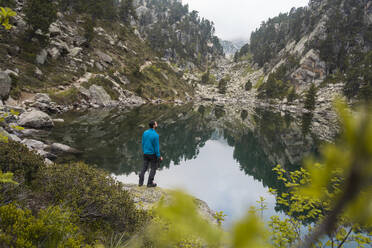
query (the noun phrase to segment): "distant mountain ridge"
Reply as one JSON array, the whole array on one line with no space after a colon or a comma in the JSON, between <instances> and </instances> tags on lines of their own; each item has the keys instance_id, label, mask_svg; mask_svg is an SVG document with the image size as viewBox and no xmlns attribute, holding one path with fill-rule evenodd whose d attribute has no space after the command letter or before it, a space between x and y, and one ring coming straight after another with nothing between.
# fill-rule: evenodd
<instances>
[{"instance_id":1,"label":"distant mountain ridge","mask_svg":"<svg viewBox=\"0 0 372 248\"><path fill-rule=\"evenodd\" d=\"M233 55L243 47L247 42L247 40L240 39L234 40L224 40L220 39L220 42L223 48L224 52L227 57L231 57Z\"/></svg>"}]
</instances>

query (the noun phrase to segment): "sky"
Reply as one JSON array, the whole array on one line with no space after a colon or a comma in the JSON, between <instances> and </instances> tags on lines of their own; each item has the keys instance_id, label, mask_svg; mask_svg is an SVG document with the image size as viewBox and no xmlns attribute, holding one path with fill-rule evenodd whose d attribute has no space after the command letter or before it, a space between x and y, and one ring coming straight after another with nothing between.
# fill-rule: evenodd
<instances>
[{"instance_id":1,"label":"sky","mask_svg":"<svg viewBox=\"0 0 372 248\"><path fill-rule=\"evenodd\" d=\"M302 7L308 4L309 0L181 0L185 4L189 4L190 11L195 10L199 12L199 16L204 17L215 23L216 31L217 36L225 40L243 39L248 40L252 31L259 27L261 23L271 17L274 17L281 13L289 12L292 7Z\"/></svg>"}]
</instances>

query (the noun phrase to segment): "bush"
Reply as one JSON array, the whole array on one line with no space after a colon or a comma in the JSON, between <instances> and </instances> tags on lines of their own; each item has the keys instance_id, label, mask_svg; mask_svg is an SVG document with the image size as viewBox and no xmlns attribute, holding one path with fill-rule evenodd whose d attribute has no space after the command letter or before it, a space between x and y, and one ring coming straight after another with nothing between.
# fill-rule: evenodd
<instances>
[{"instance_id":1,"label":"bush","mask_svg":"<svg viewBox=\"0 0 372 248\"><path fill-rule=\"evenodd\" d=\"M42 157L38 155L34 152L29 151L27 147L21 144L14 141L9 140L9 143L2 143L0 147L0 167L3 172L11 172L15 174L15 180L23 178L28 185L35 177L38 171L44 164Z\"/></svg>"},{"instance_id":2,"label":"bush","mask_svg":"<svg viewBox=\"0 0 372 248\"><path fill-rule=\"evenodd\" d=\"M85 226L89 229L89 233L93 234L92 239L96 239L97 232L101 232L105 235L109 235L112 231L130 234L138 230L138 229L147 218L145 212L136 209L135 205L128 192L123 189L123 184L115 180L102 170L93 168L83 163L52 165L40 171L38 179L35 182L36 185L44 185L38 190L40 195L49 202L61 203L71 208L73 212L77 212L81 222Z\"/></svg>"},{"instance_id":3,"label":"bush","mask_svg":"<svg viewBox=\"0 0 372 248\"><path fill-rule=\"evenodd\" d=\"M230 78L229 77L226 77L222 78L219 82L218 87L220 95L221 94L225 94L227 90L227 85L230 80Z\"/></svg>"},{"instance_id":4,"label":"bush","mask_svg":"<svg viewBox=\"0 0 372 248\"><path fill-rule=\"evenodd\" d=\"M210 73L208 69L205 73L204 72L201 78L201 83L204 84L208 84L210 80Z\"/></svg>"},{"instance_id":5,"label":"bush","mask_svg":"<svg viewBox=\"0 0 372 248\"><path fill-rule=\"evenodd\" d=\"M16 7L16 3L15 0L0 0L0 6L3 7L7 7L12 8Z\"/></svg>"},{"instance_id":6,"label":"bush","mask_svg":"<svg viewBox=\"0 0 372 248\"><path fill-rule=\"evenodd\" d=\"M11 204L0 207L0 231L0 243L2 243L1 247L28 248L39 247L46 247L50 248L65 247L78 248L82 247L83 236L78 231L78 227L73 223L77 221L77 217L68 211L64 210L59 207L50 207L45 210L40 211L37 217L33 216L30 210L25 210L18 208L13 204Z\"/></svg>"},{"instance_id":7,"label":"bush","mask_svg":"<svg viewBox=\"0 0 372 248\"><path fill-rule=\"evenodd\" d=\"M251 90L253 86L252 87L252 82L249 80L245 85L245 89L246 91L250 91Z\"/></svg>"},{"instance_id":8,"label":"bush","mask_svg":"<svg viewBox=\"0 0 372 248\"><path fill-rule=\"evenodd\" d=\"M53 1L49 0L28 0L24 10L25 14L25 19L28 24L32 26L32 31L34 32L39 29L43 32L47 34L50 24L53 22L57 19L57 14L56 16L57 9Z\"/></svg>"},{"instance_id":9,"label":"bush","mask_svg":"<svg viewBox=\"0 0 372 248\"><path fill-rule=\"evenodd\" d=\"M296 98L297 97L295 89L292 85L289 90L287 100L288 98L288 102L293 102Z\"/></svg>"}]
</instances>

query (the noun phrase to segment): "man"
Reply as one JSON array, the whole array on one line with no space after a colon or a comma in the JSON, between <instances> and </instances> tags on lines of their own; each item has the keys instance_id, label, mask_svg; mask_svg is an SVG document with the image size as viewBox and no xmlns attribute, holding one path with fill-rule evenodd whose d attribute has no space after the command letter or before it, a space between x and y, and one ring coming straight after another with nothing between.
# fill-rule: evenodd
<instances>
[{"instance_id":1,"label":"man","mask_svg":"<svg viewBox=\"0 0 372 248\"><path fill-rule=\"evenodd\" d=\"M142 139L142 149L144 156L144 164L139 176L139 186L142 186L144 182L144 176L150 165L150 169L151 168L148 180L147 187L155 187L158 185L153 181L156 173L156 170L158 166L158 162L164 159L160 156L159 141L159 136L155 130L158 126L156 121L151 121L149 124L150 129L146 130L143 134Z\"/></svg>"}]
</instances>

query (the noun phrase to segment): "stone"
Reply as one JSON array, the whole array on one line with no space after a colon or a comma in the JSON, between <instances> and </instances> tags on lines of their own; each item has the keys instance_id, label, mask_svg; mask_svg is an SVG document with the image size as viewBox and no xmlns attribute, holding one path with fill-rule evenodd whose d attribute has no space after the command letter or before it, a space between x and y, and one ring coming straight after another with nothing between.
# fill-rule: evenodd
<instances>
[{"instance_id":1,"label":"stone","mask_svg":"<svg viewBox=\"0 0 372 248\"><path fill-rule=\"evenodd\" d=\"M64 123L64 119L53 119L53 122L56 123Z\"/></svg>"},{"instance_id":2,"label":"stone","mask_svg":"<svg viewBox=\"0 0 372 248\"><path fill-rule=\"evenodd\" d=\"M26 112L20 115L18 125L26 127L35 128L47 128L55 126L50 116L43 112L37 110L33 110L30 112Z\"/></svg>"},{"instance_id":3,"label":"stone","mask_svg":"<svg viewBox=\"0 0 372 248\"><path fill-rule=\"evenodd\" d=\"M62 32L60 28L56 22L52 23L49 27L49 29L50 37L54 37L60 35L61 35Z\"/></svg>"},{"instance_id":4,"label":"stone","mask_svg":"<svg viewBox=\"0 0 372 248\"><path fill-rule=\"evenodd\" d=\"M74 154L78 154L81 153L77 150L66 145L58 143L53 143L50 147L51 151L56 154L67 153Z\"/></svg>"},{"instance_id":5,"label":"stone","mask_svg":"<svg viewBox=\"0 0 372 248\"><path fill-rule=\"evenodd\" d=\"M96 68L100 71L103 71L104 69L102 65L100 64L102 63L96 62L95 63Z\"/></svg>"},{"instance_id":6,"label":"stone","mask_svg":"<svg viewBox=\"0 0 372 248\"><path fill-rule=\"evenodd\" d=\"M19 74L16 72L12 70L8 69L7 68L4 72L10 76L13 75L11 76L19 77Z\"/></svg>"},{"instance_id":7,"label":"stone","mask_svg":"<svg viewBox=\"0 0 372 248\"><path fill-rule=\"evenodd\" d=\"M47 145L40 141L39 141L32 139L25 139L20 142L29 148L29 149L36 150L43 150L48 147L47 146Z\"/></svg>"},{"instance_id":8,"label":"stone","mask_svg":"<svg viewBox=\"0 0 372 248\"><path fill-rule=\"evenodd\" d=\"M79 47L75 47L71 49L69 55L72 57L74 57L80 54L80 53L83 49Z\"/></svg>"},{"instance_id":9,"label":"stone","mask_svg":"<svg viewBox=\"0 0 372 248\"><path fill-rule=\"evenodd\" d=\"M10 96L9 96L7 100L5 102L6 105L9 106L17 106L18 102L15 100Z\"/></svg>"},{"instance_id":10,"label":"stone","mask_svg":"<svg viewBox=\"0 0 372 248\"><path fill-rule=\"evenodd\" d=\"M101 60L104 62L111 64L112 64L113 60L112 57L107 54L100 51L96 51L96 53L100 59Z\"/></svg>"},{"instance_id":11,"label":"stone","mask_svg":"<svg viewBox=\"0 0 372 248\"><path fill-rule=\"evenodd\" d=\"M42 93L37 93L34 98L35 100L35 101L48 104L51 102L51 99L48 94Z\"/></svg>"},{"instance_id":12,"label":"stone","mask_svg":"<svg viewBox=\"0 0 372 248\"><path fill-rule=\"evenodd\" d=\"M137 208L145 210L149 210L153 208L160 200L164 200L166 204L171 201L171 196L168 191L159 187L154 188L140 187L136 185L130 184L126 184L122 187L133 195L133 199L135 203ZM206 220L213 224L217 224L217 220L213 217L214 213L205 202L197 198L193 198L197 208L198 213Z\"/></svg>"},{"instance_id":13,"label":"stone","mask_svg":"<svg viewBox=\"0 0 372 248\"><path fill-rule=\"evenodd\" d=\"M44 74L43 73L38 67L36 67L34 72L36 77L39 79L42 79Z\"/></svg>"},{"instance_id":14,"label":"stone","mask_svg":"<svg viewBox=\"0 0 372 248\"><path fill-rule=\"evenodd\" d=\"M42 49L40 53L36 56L36 63L39 64L43 65L46 62L48 53L47 52L45 49Z\"/></svg>"},{"instance_id":15,"label":"stone","mask_svg":"<svg viewBox=\"0 0 372 248\"><path fill-rule=\"evenodd\" d=\"M59 58L61 54L58 48L54 47L50 49L48 49L48 53L52 58L53 59L55 60Z\"/></svg>"},{"instance_id":16,"label":"stone","mask_svg":"<svg viewBox=\"0 0 372 248\"><path fill-rule=\"evenodd\" d=\"M103 87L99 86L93 84L93 85L90 86L89 91L91 95L91 99L94 104L97 104L101 106L109 106L112 100L110 96L104 89Z\"/></svg>"},{"instance_id":17,"label":"stone","mask_svg":"<svg viewBox=\"0 0 372 248\"><path fill-rule=\"evenodd\" d=\"M2 100L8 97L9 94L11 89L11 85L12 81L8 74L2 71L0 71L0 100Z\"/></svg>"}]
</instances>

